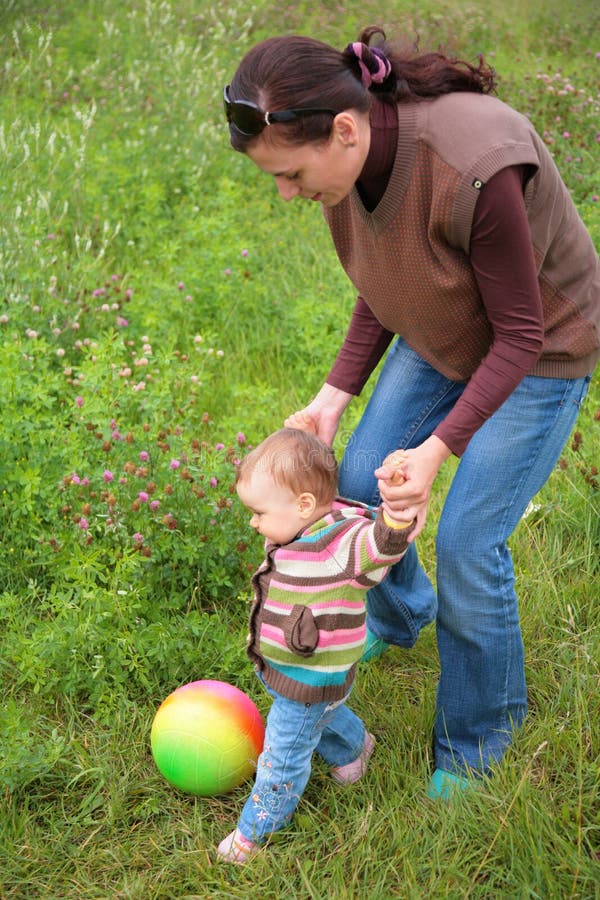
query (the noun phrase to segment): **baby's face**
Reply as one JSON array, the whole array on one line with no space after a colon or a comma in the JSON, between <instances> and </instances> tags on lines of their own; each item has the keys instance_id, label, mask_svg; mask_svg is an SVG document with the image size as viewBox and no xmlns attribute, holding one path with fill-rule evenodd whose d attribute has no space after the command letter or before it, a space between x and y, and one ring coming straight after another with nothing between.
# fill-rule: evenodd
<instances>
[{"instance_id":1,"label":"baby's face","mask_svg":"<svg viewBox=\"0 0 600 900\"><path fill-rule=\"evenodd\" d=\"M248 478L241 479L237 485L237 492L242 502L252 513L250 525L272 543L282 545L289 543L295 536L307 526L306 518L301 516L301 510L299 499L291 490L276 483L268 472L254 470Z\"/></svg>"}]
</instances>

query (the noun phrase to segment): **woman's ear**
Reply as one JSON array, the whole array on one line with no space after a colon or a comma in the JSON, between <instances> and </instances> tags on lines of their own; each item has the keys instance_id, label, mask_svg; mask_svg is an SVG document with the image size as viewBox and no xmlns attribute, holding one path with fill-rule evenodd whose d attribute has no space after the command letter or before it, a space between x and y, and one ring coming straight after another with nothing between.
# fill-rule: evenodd
<instances>
[{"instance_id":1,"label":"woman's ear","mask_svg":"<svg viewBox=\"0 0 600 900\"><path fill-rule=\"evenodd\" d=\"M304 492L297 497L297 506L300 517L304 519L309 518L314 512L317 506L316 499L312 493L308 492Z\"/></svg>"},{"instance_id":2,"label":"woman's ear","mask_svg":"<svg viewBox=\"0 0 600 900\"><path fill-rule=\"evenodd\" d=\"M346 110L336 115L333 122L333 133L344 146L356 146L359 136L359 128L357 120L351 111Z\"/></svg>"}]
</instances>

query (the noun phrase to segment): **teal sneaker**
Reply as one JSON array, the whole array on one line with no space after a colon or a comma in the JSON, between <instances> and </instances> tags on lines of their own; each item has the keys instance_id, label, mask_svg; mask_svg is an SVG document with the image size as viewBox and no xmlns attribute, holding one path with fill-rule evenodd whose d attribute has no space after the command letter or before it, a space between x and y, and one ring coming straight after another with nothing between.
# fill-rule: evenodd
<instances>
[{"instance_id":1,"label":"teal sneaker","mask_svg":"<svg viewBox=\"0 0 600 900\"><path fill-rule=\"evenodd\" d=\"M431 778L427 792L427 796L432 799L448 799L454 794L463 792L471 787L471 783L468 779L440 769L436 769Z\"/></svg>"},{"instance_id":2,"label":"teal sneaker","mask_svg":"<svg viewBox=\"0 0 600 900\"><path fill-rule=\"evenodd\" d=\"M360 662L367 662L381 656L389 649L391 645L387 643L373 633L367 628L367 638Z\"/></svg>"}]
</instances>

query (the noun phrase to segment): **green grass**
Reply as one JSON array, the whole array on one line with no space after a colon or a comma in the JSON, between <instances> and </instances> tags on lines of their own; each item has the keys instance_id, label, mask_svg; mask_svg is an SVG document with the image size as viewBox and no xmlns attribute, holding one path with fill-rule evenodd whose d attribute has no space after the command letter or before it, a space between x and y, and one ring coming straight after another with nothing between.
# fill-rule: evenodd
<instances>
[{"instance_id":1,"label":"green grass","mask_svg":"<svg viewBox=\"0 0 600 900\"><path fill-rule=\"evenodd\" d=\"M512 539L521 603L531 715L494 777L470 798L439 806L426 799L438 665L434 630L429 626L411 652L395 650L360 671L352 703L379 739L368 778L349 791L336 787L318 762L293 826L246 870L214 864L214 846L235 824L246 787L224 798L196 799L166 785L150 758L149 735L155 708L177 685L200 677L233 681L267 709L244 653L250 572L261 551L231 493L233 459L313 395L334 357L354 300L351 288L338 265L321 214L312 204L281 204L270 181L228 147L220 94L245 49L264 36L293 30L316 35L341 47L371 22L471 58L483 52L499 71L499 95L529 115L550 146L598 247L599 12L592 2L404 2L321 4L232 3L222 8L190 0L64 0L59 4L6 0L0 10L0 499L0 679L0 896L5 899L314 898L600 898L599 556L600 540L598 484L600 384L596 378L564 457ZM441 475L419 551L434 576L435 524L453 463ZM369 391L348 409L336 442L341 451Z\"/></svg>"}]
</instances>

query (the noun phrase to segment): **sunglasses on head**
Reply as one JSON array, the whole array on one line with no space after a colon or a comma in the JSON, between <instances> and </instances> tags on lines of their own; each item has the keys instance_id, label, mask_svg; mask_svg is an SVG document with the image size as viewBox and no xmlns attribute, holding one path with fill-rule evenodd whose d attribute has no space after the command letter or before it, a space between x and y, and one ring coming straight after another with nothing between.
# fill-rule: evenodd
<instances>
[{"instance_id":1,"label":"sunglasses on head","mask_svg":"<svg viewBox=\"0 0 600 900\"><path fill-rule=\"evenodd\" d=\"M233 125L242 134L248 136L255 136L261 133L267 125L291 122L299 118L321 113L325 113L335 116L336 112L330 109L316 108L302 108L282 110L273 112L264 112L254 102L242 100L231 100L229 96L229 85L225 85L223 93L224 108L228 123Z\"/></svg>"}]
</instances>

